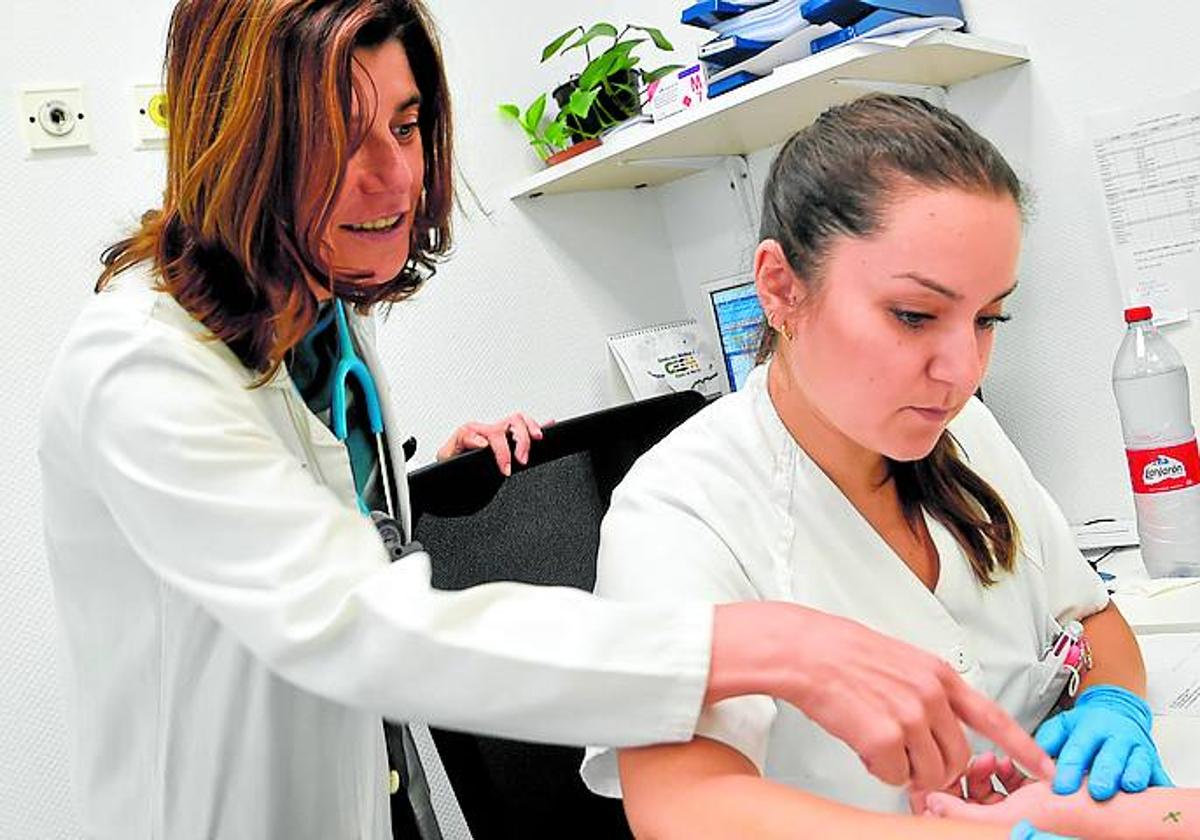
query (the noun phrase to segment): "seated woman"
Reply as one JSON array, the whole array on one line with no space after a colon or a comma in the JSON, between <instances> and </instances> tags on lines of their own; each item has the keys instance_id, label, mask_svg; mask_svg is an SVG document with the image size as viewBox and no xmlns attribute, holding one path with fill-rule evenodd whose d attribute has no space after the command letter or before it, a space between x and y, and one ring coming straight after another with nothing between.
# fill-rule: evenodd
<instances>
[{"instance_id":1,"label":"seated woman","mask_svg":"<svg viewBox=\"0 0 1200 840\"><path fill-rule=\"evenodd\" d=\"M919 100L875 95L831 109L784 145L765 188L761 241L753 258L757 289L769 325L760 362L742 389L704 409L642 458L617 490L602 530L597 592L617 599L720 602L767 600L796 602L865 624L935 654L1032 732L1059 703L1071 673L1047 652L1068 622L1081 621L1093 663L1070 721L1059 721L1045 747L1060 758L1055 789L1071 793L1090 770L1089 793L1099 799L1147 786L1158 759L1143 719L1144 670L1132 633L1077 550L1063 516L983 403L973 397L985 372L1006 300L1015 288L1021 228L1021 184L998 152L959 118ZM658 837L888 836L971 836L971 830L908 816L911 791L883 784L835 736L839 695L877 692L872 673L846 677L813 675L811 716L762 696L725 701L703 712L692 743L636 749L588 751L582 774L595 792L624 796L627 815L637 834ZM795 645L821 646L821 638L796 638ZM902 732L882 727L879 738L899 739ZM900 708L895 719L915 718L919 710Z\"/></svg>"}]
</instances>

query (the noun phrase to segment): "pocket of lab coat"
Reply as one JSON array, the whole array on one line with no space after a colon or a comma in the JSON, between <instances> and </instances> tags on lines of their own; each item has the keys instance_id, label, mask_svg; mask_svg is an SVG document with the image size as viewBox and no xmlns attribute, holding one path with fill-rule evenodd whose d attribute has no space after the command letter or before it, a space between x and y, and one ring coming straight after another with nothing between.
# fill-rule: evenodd
<instances>
[{"instance_id":1,"label":"pocket of lab coat","mask_svg":"<svg viewBox=\"0 0 1200 840\"><path fill-rule=\"evenodd\" d=\"M1032 722L1035 727L1058 708L1071 676L1070 670L1065 667L1061 659L1050 654L1044 653L1028 670L1029 682L1029 700ZM1053 642L1061 631L1061 627L1051 615L1046 617L1046 630L1040 647L1044 652Z\"/></svg>"}]
</instances>

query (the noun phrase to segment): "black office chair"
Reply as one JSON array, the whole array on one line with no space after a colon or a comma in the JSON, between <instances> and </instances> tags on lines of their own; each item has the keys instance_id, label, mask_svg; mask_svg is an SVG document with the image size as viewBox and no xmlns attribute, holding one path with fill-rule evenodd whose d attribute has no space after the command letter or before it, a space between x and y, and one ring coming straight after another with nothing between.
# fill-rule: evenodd
<instances>
[{"instance_id":1,"label":"black office chair","mask_svg":"<svg viewBox=\"0 0 1200 840\"><path fill-rule=\"evenodd\" d=\"M564 421L546 429L544 439L534 444L526 467L517 466L507 480L498 471L490 450L480 450L414 472L410 478L414 536L430 553L434 586L443 589L458 589L498 579L590 589L594 587L600 523L614 490L636 458L707 402L699 393L685 392L642 401ZM474 840L510 840L532 838L631 838L620 802L590 794L578 776L583 749L522 742L433 729L434 740Z\"/></svg>"}]
</instances>

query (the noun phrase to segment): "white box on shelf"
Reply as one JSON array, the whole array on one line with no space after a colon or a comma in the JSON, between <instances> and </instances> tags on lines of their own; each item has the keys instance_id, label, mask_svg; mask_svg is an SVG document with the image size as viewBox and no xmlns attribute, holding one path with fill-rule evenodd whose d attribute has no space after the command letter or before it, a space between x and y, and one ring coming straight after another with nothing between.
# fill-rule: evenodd
<instances>
[{"instance_id":1,"label":"white box on shelf","mask_svg":"<svg viewBox=\"0 0 1200 840\"><path fill-rule=\"evenodd\" d=\"M707 83L704 71L701 64L697 63L667 75L651 84L648 89L649 97L648 107L655 123L678 113L695 108L707 99Z\"/></svg>"}]
</instances>

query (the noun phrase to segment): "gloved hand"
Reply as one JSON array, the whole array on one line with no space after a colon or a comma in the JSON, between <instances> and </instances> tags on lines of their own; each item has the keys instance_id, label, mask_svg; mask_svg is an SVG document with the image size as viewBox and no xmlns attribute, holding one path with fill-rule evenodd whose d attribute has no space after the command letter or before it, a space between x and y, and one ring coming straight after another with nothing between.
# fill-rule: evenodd
<instances>
[{"instance_id":1,"label":"gloved hand","mask_svg":"<svg viewBox=\"0 0 1200 840\"><path fill-rule=\"evenodd\" d=\"M1121 687L1102 684L1085 690L1077 699L1074 707L1047 720L1037 730L1035 740L1051 756L1057 759L1057 769L1052 788L1055 793L1065 795L1079 790L1084 774L1088 775L1088 790L1094 800L1105 801L1114 796L1118 789L1131 793L1141 791L1150 786L1173 786L1162 765L1151 737L1152 716L1149 708L1141 698Z\"/></svg>"},{"instance_id":2,"label":"gloved hand","mask_svg":"<svg viewBox=\"0 0 1200 840\"><path fill-rule=\"evenodd\" d=\"M1010 840L1072 840L1061 835L1038 831L1028 820L1024 820L1014 826L1010 836Z\"/></svg>"}]
</instances>

